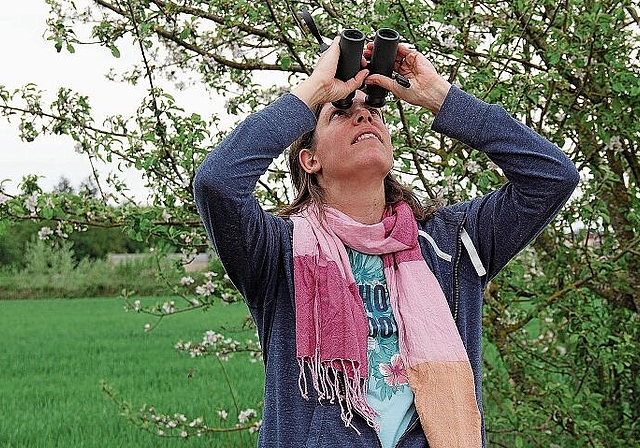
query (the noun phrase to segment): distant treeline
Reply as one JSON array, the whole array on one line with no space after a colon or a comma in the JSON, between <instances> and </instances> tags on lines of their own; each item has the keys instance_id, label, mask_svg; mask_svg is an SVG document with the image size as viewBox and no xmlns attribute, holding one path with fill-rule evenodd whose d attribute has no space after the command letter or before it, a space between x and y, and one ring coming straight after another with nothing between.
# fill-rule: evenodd
<instances>
[{"instance_id":1,"label":"distant treeline","mask_svg":"<svg viewBox=\"0 0 640 448\"><path fill-rule=\"evenodd\" d=\"M67 239L72 243L74 257L79 261L83 259L95 260L100 259L105 259L108 253L136 253L148 251L149 244L145 242L134 241L120 228L104 228L92 227L84 231L73 232ZM0 220L0 266L23 267L25 251L29 242L39 238L38 233L44 226L56 230L56 222L38 221L9 222Z\"/></svg>"}]
</instances>

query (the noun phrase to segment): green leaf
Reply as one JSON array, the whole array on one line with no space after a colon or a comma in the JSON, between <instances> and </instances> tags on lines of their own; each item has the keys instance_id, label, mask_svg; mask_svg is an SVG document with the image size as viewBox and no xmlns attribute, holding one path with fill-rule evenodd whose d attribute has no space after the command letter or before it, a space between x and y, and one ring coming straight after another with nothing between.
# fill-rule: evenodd
<instances>
[{"instance_id":1,"label":"green leaf","mask_svg":"<svg viewBox=\"0 0 640 448\"><path fill-rule=\"evenodd\" d=\"M188 28L183 29L179 36L180 39L183 40L190 36L191 34L191 29L187 27Z\"/></svg>"},{"instance_id":2,"label":"green leaf","mask_svg":"<svg viewBox=\"0 0 640 448\"><path fill-rule=\"evenodd\" d=\"M292 59L288 56L285 56L281 58L280 65L282 69L286 70L290 67L292 63Z\"/></svg>"},{"instance_id":3,"label":"green leaf","mask_svg":"<svg viewBox=\"0 0 640 448\"><path fill-rule=\"evenodd\" d=\"M113 56L116 58L120 58L120 52L118 48L114 45L110 45L109 47Z\"/></svg>"}]
</instances>

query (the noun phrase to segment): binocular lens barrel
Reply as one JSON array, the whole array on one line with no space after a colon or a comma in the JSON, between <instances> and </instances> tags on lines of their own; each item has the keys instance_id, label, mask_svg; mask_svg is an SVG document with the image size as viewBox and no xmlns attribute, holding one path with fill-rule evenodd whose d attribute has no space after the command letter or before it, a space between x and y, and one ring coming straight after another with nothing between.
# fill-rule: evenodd
<instances>
[{"instance_id":1,"label":"binocular lens barrel","mask_svg":"<svg viewBox=\"0 0 640 448\"><path fill-rule=\"evenodd\" d=\"M392 29L386 28L382 28L376 32L371 60L369 68L371 74L381 74L391 78L397 52L397 49L400 37L398 32ZM365 102L372 107L383 107L386 101L387 90L379 86L369 85L366 90L367 94Z\"/></svg>"},{"instance_id":2,"label":"binocular lens barrel","mask_svg":"<svg viewBox=\"0 0 640 448\"><path fill-rule=\"evenodd\" d=\"M340 50L340 56L335 77L343 81L347 81L356 75L360 69L360 62L364 44L365 36L361 31L354 29L347 29L342 32L339 44Z\"/></svg>"},{"instance_id":3,"label":"binocular lens barrel","mask_svg":"<svg viewBox=\"0 0 640 448\"><path fill-rule=\"evenodd\" d=\"M339 43L340 51L340 55L337 69L335 77L343 81L346 81L352 78L359 72L361 68L360 64L364 47L365 35L360 31L356 29L346 29L341 34ZM352 100L355 95L355 91L345 98L332 103L334 106L341 109L348 109L352 104Z\"/></svg>"}]
</instances>

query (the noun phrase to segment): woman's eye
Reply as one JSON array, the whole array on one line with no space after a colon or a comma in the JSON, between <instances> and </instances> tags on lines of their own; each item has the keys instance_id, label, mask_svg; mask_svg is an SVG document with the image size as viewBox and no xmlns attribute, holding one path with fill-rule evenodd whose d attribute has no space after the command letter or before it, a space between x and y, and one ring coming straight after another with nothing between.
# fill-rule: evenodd
<instances>
[{"instance_id":1,"label":"woman's eye","mask_svg":"<svg viewBox=\"0 0 640 448\"><path fill-rule=\"evenodd\" d=\"M382 117L382 115L380 109L376 108L370 108L369 111L372 116Z\"/></svg>"},{"instance_id":2,"label":"woman's eye","mask_svg":"<svg viewBox=\"0 0 640 448\"><path fill-rule=\"evenodd\" d=\"M331 114L330 119L332 119L335 117L341 117L346 115L346 111L338 109L337 109Z\"/></svg>"}]
</instances>

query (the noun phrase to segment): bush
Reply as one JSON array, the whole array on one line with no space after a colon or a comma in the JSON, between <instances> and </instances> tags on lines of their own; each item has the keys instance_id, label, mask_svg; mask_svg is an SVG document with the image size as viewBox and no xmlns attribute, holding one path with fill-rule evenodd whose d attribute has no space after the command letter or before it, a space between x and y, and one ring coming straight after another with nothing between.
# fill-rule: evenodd
<instances>
[{"instance_id":1,"label":"bush","mask_svg":"<svg viewBox=\"0 0 640 448\"><path fill-rule=\"evenodd\" d=\"M150 254L146 257L115 264L110 263L105 260L91 260L87 258L77 261L72 242L66 241L52 244L46 241L34 239L26 245L21 267L6 267L0 271L0 299L67 298L104 296L115 296L120 294L123 289L134 291L140 295L151 295L171 293L173 284L177 284L184 271L168 259Z\"/></svg>"}]
</instances>

